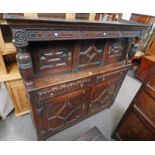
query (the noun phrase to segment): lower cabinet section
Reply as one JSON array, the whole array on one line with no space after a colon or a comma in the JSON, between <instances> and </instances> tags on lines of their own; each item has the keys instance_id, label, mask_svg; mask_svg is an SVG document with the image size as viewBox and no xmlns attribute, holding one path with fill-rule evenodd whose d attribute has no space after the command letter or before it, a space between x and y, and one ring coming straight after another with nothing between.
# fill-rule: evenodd
<instances>
[{"instance_id":1,"label":"lower cabinet section","mask_svg":"<svg viewBox=\"0 0 155 155\"><path fill-rule=\"evenodd\" d=\"M22 80L13 80L15 81L10 81L6 82L6 85L8 90L13 102L15 109L16 116L22 115L28 113L29 113L30 109L30 104L27 97L25 88Z\"/></svg>"},{"instance_id":2,"label":"lower cabinet section","mask_svg":"<svg viewBox=\"0 0 155 155\"><path fill-rule=\"evenodd\" d=\"M124 68L115 71L97 75L90 76L83 78L72 80L69 82L64 83L50 86L29 92L32 108L35 124L37 131L38 136L38 140L44 140L64 129L71 126L84 119L102 110L111 106L126 75L128 68Z\"/></svg>"}]
</instances>

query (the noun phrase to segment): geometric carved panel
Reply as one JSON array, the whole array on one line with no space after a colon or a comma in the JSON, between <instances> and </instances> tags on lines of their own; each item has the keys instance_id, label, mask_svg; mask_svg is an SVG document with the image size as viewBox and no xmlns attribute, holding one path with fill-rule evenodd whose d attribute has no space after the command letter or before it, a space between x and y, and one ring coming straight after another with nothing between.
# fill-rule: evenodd
<instances>
[{"instance_id":1,"label":"geometric carved panel","mask_svg":"<svg viewBox=\"0 0 155 155\"><path fill-rule=\"evenodd\" d=\"M104 42L102 41L98 41L90 40L88 41L82 41L81 44L80 55L79 62L79 66L80 68L89 66L94 65L98 65L100 64L103 53Z\"/></svg>"},{"instance_id":2,"label":"geometric carved panel","mask_svg":"<svg viewBox=\"0 0 155 155\"><path fill-rule=\"evenodd\" d=\"M40 52L40 57L41 69L49 68L50 66L50 68L53 67L66 66L71 59L71 52L66 48L59 48L55 49L49 48L47 49L43 49L38 51Z\"/></svg>"},{"instance_id":3,"label":"geometric carved panel","mask_svg":"<svg viewBox=\"0 0 155 155\"><path fill-rule=\"evenodd\" d=\"M120 57L122 54L124 48L123 45L124 45L123 42L125 40L121 39L116 39L110 42L109 53L110 57L117 56L115 57Z\"/></svg>"},{"instance_id":4,"label":"geometric carved panel","mask_svg":"<svg viewBox=\"0 0 155 155\"><path fill-rule=\"evenodd\" d=\"M47 109L48 107L48 131L50 132L54 132L61 129L65 126L73 123L83 118L86 114L86 110L89 99L89 95L88 92L82 91L77 93L76 93L69 98L65 98L61 97L56 99L50 103L49 102Z\"/></svg>"},{"instance_id":5,"label":"geometric carved panel","mask_svg":"<svg viewBox=\"0 0 155 155\"><path fill-rule=\"evenodd\" d=\"M113 102L113 101L115 98L119 89L117 88L119 88L121 84L120 83L120 78L116 78L116 79L108 81L104 81L104 82L99 84L94 88L91 100L91 104L89 106L89 115L104 109L108 107L110 107Z\"/></svg>"}]
</instances>

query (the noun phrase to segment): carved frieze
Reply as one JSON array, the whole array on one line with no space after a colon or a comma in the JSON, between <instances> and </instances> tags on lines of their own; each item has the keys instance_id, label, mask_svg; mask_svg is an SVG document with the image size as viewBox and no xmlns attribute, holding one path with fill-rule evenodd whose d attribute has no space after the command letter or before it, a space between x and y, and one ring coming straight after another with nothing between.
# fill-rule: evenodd
<instances>
[{"instance_id":1,"label":"carved frieze","mask_svg":"<svg viewBox=\"0 0 155 155\"><path fill-rule=\"evenodd\" d=\"M58 40L68 40L73 39L71 40L78 39L89 39L106 38L110 38L133 37L140 36L144 33L141 31L75 31L67 31L57 30L59 31L52 30L36 29L38 30L20 29L13 29L13 35L14 39L13 42L15 43L16 47L23 47L27 46L29 41L33 41Z\"/></svg>"},{"instance_id":2,"label":"carved frieze","mask_svg":"<svg viewBox=\"0 0 155 155\"><path fill-rule=\"evenodd\" d=\"M118 70L105 74L98 75L95 79L95 84L100 83L107 80L119 77L121 77L119 76L127 72L128 68L123 68L125 69Z\"/></svg>"},{"instance_id":3,"label":"carved frieze","mask_svg":"<svg viewBox=\"0 0 155 155\"><path fill-rule=\"evenodd\" d=\"M63 95L69 93L77 91L84 88L89 88L87 87L91 86L92 83L91 80L92 82L91 78L87 78L89 79L84 79L76 81L74 81L69 83L61 84L63 85L54 86L48 89L44 90L38 91L38 98L39 102L41 102L57 96Z\"/></svg>"}]
</instances>

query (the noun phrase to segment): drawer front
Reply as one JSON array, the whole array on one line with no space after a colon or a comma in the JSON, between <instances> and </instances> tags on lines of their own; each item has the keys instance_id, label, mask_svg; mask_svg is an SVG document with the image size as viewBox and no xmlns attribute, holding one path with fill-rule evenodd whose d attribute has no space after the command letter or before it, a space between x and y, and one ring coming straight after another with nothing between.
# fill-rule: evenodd
<instances>
[{"instance_id":1,"label":"drawer front","mask_svg":"<svg viewBox=\"0 0 155 155\"><path fill-rule=\"evenodd\" d=\"M107 73L103 73L102 75L102 73L97 75L95 78L95 84L98 84L109 80L117 78L122 77L125 75L126 75L127 71L128 71L128 67L127 67L125 68L124 68L112 71Z\"/></svg>"},{"instance_id":2,"label":"drawer front","mask_svg":"<svg viewBox=\"0 0 155 155\"><path fill-rule=\"evenodd\" d=\"M133 112L130 112L122 123L121 126L120 126L115 134L115 136L121 140L126 140L130 141L128 140L134 141L132 140L137 141L135 140L139 141L142 140L142 141L146 140L144 141L151 140L155 140L155 137L150 131Z\"/></svg>"},{"instance_id":3,"label":"drawer front","mask_svg":"<svg viewBox=\"0 0 155 155\"><path fill-rule=\"evenodd\" d=\"M86 112L89 100L90 100L90 91L88 90L84 90L77 92L59 97L57 97L47 102L45 108L46 113L45 114L45 118L44 116L46 123L46 131L50 134L48 135L53 134L75 123L85 118L86 114Z\"/></svg>"},{"instance_id":4,"label":"drawer front","mask_svg":"<svg viewBox=\"0 0 155 155\"><path fill-rule=\"evenodd\" d=\"M87 77L89 78L86 78L70 82L68 82L61 84L55 86L49 87L45 89L40 90L37 92L38 100L40 103L55 97L67 94L67 93L71 93L84 89L86 89L92 86L93 84L93 78L91 77Z\"/></svg>"}]
</instances>

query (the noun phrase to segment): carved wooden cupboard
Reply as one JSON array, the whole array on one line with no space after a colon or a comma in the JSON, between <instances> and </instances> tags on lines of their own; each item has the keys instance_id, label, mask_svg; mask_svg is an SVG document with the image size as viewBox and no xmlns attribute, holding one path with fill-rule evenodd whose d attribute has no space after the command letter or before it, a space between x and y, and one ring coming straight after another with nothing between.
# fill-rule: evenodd
<instances>
[{"instance_id":1,"label":"carved wooden cupboard","mask_svg":"<svg viewBox=\"0 0 155 155\"><path fill-rule=\"evenodd\" d=\"M148 26L143 24L126 23L118 22L95 22L77 20L72 21L48 19L44 18L34 19L6 15L5 17L9 25L11 26L13 35L13 41L18 51L17 56L18 65L26 87L31 104L32 111L38 137L38 140L44 140L56 133L102 110L111 106L121 86L130 65L126 59L132 42L133 38L143 35Z\"/></svg>"},{"instance_id":2,"label":"carved wooden cupboard","mask_svg":"<svg viewBox=\"0 0 155 155\"><path fill-rule=\"evenodd\" d=\"M112 137L118 140L135 140L140 141L140 140L144 141L148 141L155 140L155 68L154 70L155 65L153 65L152 69L147 76L144 83L143 84L133 100L127 111L122 118L120 122L116 128Z\"/></svg>"}]
</instances>

